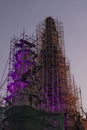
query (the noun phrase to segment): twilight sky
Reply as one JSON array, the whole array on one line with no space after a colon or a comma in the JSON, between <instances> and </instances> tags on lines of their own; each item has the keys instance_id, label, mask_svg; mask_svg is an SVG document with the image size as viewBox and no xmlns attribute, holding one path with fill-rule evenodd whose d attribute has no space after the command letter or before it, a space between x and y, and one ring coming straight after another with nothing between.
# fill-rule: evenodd
<instances>
[{"instance_id":1,"label":"twilight sky","mask_svg":"<svg viewBox=\"0 0 87 130\"><path fill-rule=\"evenodd\" d=\"M64 28L64 36L65 44L66 56L69 58L71 66L71 70L74 75L75 79L76 82L78 87L80 86L82 91L82 97L84 109L86 109L87 107L87 60L87 0L0 0L0 79L1 79L8 57L10 45L10 41L13 36L13 35L20 36L20 33L22 33L24 27L27 34L30 35L34 32L35 34L36 29L36 25L39 24L40 21L44 20L44 18L48 16L52 16L53 18L57 18L63 22Z\"/></svg>"}]
</instances>

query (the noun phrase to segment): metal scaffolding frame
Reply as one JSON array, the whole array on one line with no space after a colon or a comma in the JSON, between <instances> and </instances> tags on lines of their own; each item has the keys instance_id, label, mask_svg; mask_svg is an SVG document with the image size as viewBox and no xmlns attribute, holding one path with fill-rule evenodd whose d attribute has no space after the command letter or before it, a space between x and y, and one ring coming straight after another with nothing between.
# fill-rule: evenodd
<instances>
[{"instance_id":1,"label":"metal scaffolding frame","mask_svg":"<svg viewBox=\"0 0 87 130\"><path fill-rule=\"evenodd\" d=\"M23 33L21 37L20 38L16 38L11 40L10 52L9 63L9 69L8 80L7 93L7 97L4 99L8 102L6 103L10 103L10 105L30 105L34 107L37 106L40 98L39 99L38 82L37 71L38 67L39 67L36 59L37 57L37 44L36 40L34 36L30 37L29 37Z\"/></svg>"},{"instance_id":2,"label":"metal scaffolding frame","mask_svg":"<svg viewBox=\"0 0 87 130\"><path fill-rule=\"evenodd\" d=\"M8 83L7 88L7 94L5 99L8 106L12 106L6 110L6 117L3 124L4 124L8 125L6 127L10 129L14 129L14 130L18 128L23 129L28 128L34 130L38 129L41 130L58 129L58 128L62 130L68 130L70 126L72 130L74 129L76 130L76 122L78 125L78 123L80 119L80 113L82 103L81 100L81 92L79 88L77 86L71 73L70 64L66 57L64 43L64 36L63 25L61 21L55 20L51 17L48 17L36 27L36 37L33 36L29 37L23 32L22 36L18 38L13 38L11 41L10 49L9 64ZM44 123L42 126L39 122L43 123L43 119L44 119ZM34 122L34 126L33 128L33 124ZM22 121L22 126L21 124Z\"/></svg>"},{"instance_id":3,"label":"metal scaffolding frame","mask_svg":"<svg viewBox=\"0 0 87 130\"><path fill-rule=\"evenodd\" d=\"M60 21L52 19L52 17L48 17L41 23L37 26L36 34L39 46L39 55L38 59L39 65L40 63L42 67L39 73L40 77L40 85L42 89L42 100L43 98L41 109L48 111L56 112L63 111L79 111L78 103L79 97L79 92L71 74L70 70L70 66L67 61L66 59L64 43L64 36L63 25ZM44 94L45 92L45 96Z\"/></svg>"}]
</instances>

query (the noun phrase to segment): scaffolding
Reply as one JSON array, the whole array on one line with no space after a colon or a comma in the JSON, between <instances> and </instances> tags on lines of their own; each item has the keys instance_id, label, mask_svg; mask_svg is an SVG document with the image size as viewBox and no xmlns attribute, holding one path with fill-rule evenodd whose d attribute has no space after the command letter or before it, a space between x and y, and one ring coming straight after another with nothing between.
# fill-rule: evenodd
<instances>
[{"instance_id":1,"label":"scaffolding","mask_svg":"<svg viewBox=\"0 0 87 130\"><path fill-rule=\"evenodd\" d=\"M7 93L7 97L5 99L8 105L29 105L35 107L37 106L40 98L39 99L38 82L37 72L38 66L39 68L36 58L37 60L37 43L34 37L35 36L29 37L23 33L21 37L19 38L13 38L11 41L10 51L9 62L9 71L8 78Z\"/></svg>"},{"instance_id":2,"label":"scaffolding","mask_svg":"<svg viewBox=\"0 0 87 130\"><path fill-rule=\"evenodd\" d=\"M8 86L7 84L7 95L5 99L7 104L10 108L6 110L6 119L4 120L5 124L7 121L8 125L6 126L6 130L7 128L15 130L17 129L21 130L23 129L28 130L26 129L33 130L58 130L56 129L65 130L74 130L72 129L77 130L75 124L76 123L78 123L78 119L80 118L80 113L79 113L81 105L81 93L76 84L75 83L74 78L71 73L70 64L66 57L64 43L64 36L63 25L61 21L55 20L51 17L47 17L44 21L39 24L36 29L36 37L33 36L29 37L23 32L22 36L18 38L13 38L11 41L9 61ZM75 118L77 119L76 121L75 123Z\"/></svg>"},{"instance_id":3,"label":"scaffolding","mask_svg":"<svg viewBox=\"0 0 87 130\"><path fill-rule=\"evenodd\" d=\"M44 22L40 23L37 27L37 29L36 34L39 46L39 55L38 59L39 65L40 63L42 67L39 73L40 77L40 82L42 98L41 109L48 111L55 112L60 112L60 111L64 112L75 111L79 111L78 102L79 96L79 92L71 74L70 70L70 66L66 59L64 43L64 36L63 25L61 21L55 20L51 17L47 17Z\"/></svg>"}]
</instances>

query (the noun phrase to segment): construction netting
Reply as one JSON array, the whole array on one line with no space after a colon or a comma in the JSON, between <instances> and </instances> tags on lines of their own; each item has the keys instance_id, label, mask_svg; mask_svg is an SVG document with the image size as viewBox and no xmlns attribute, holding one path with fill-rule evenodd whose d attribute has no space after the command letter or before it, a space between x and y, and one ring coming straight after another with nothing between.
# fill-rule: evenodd
<instances>
[{"instance_id":1,"label":"construction netting","mask_svg":"<svg viewBox=\"0 0 87 130\"><path fill-rule=\"evenodd\" d=\"M64 130L64 115L61 113L54 113L46 112L38 110L36 110L29 106L15 106L13 107L12 107L6 111L6 120L8 123L7 128L10 130Z\"/></svg>"}]
</instances>

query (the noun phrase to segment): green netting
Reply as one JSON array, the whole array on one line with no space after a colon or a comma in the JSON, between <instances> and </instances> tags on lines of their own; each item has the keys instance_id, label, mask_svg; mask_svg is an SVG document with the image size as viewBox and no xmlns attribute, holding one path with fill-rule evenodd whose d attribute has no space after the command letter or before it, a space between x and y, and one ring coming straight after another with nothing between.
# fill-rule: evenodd
<instances>
[{"instance_id":1,"label":"green netting","mask_svg":"<svg viewBox=\"0 0 87 130\"><path fill-rule=\"evenodd\" d=\"M4 117L4 110L5 108L4 107L0 107L0 122Z\"/></svg>"},{"instance_id":2,"label":"green netting","mask_svg":"<svg viewBox=\"0 0 87 130\"><path fill-rule=\"evenodd\" d=\"M59 113L50 113L38 110L36 110L29 106L15 106L6 111L6 119L8 122L8 126L9 130L64 130L64 118L63 114Z\"/></svg>"},{"instance_id":3,"label":"green netting","mask_svg":"<svg viewBox=\"0 0 87 130\"><path fill-rule=\"evenodd\" d=\"M4 130L2 128L3 123L2 125L2 121L3 121L5 117L4 113L5 109L4 107L0 107L0 130Z\"/></svg>"}]
</instances>

